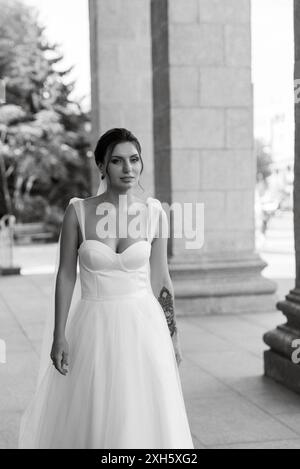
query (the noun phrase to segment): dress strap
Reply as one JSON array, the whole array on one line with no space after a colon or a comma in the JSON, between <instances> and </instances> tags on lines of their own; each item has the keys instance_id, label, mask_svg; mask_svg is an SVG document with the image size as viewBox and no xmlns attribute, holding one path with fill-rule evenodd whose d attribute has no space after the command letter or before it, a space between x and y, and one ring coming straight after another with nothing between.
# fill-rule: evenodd
<instances>
[{"instance_id":1,"label":"dress strap","mask_svg":"<svg viewBox=\"0 0 300 469\"><path fill-rule=\"evenodd\" d=\"M85 234L85 220L84 203L84 199L80 199L79 202L79 220L82 236L83 240L85 240L86 239Z\"/></svg>"},{"instance_id":2,"label":"dress strap","mask_svg":"<svg viewBox=\"0 0 300 469\"><path fill-rule=\"evenodd\" d=\"M72 204L75 210L78 222L82 236L82 239L85 240L85 220L83 202L84 199L81 199L77 197L75 197L71 199L69 203Z\"/></svg>"}]
</instances>

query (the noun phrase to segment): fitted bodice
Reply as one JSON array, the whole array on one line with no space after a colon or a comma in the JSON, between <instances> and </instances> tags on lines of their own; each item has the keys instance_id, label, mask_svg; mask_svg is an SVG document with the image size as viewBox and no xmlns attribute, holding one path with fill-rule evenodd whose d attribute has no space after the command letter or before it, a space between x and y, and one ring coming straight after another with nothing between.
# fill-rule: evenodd
<instances>
[{"instance_id":1,"label":"fitted bodice","mask_svg":"<svg viewBox=\"0 0 300 469\"><path fill-rule=\"evenodd\" d=\"M73 203L77 216L83 240L78 249L79 269L82 297L88 299L112 299L132 296L136 297L143 294L147 291L151 291L150 272L150 263L151 245L157 229L158 217L159 210L161 206L160 202L156 199L149 197L147 200L147 239L136 241L120 253L115 252L112 248L100 240L92 239L85 239L84 218L84 208L83 199L73 198L69 203Z\"/></svg>"}]
</instances>

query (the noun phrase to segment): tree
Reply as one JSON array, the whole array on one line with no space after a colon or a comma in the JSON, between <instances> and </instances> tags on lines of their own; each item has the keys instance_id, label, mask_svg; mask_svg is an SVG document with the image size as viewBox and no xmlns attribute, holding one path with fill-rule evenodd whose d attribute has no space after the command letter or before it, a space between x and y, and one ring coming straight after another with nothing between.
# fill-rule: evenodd
<instances>
[{"instance_id":1,"label":"tree","mask_svg":"<svg viewBox=\"0 0 300 469\"><path fill-rule=\"evenodd\" d=\"M90 178L87 157L90 141L90 115L82 110L80 104L71 100L70 95L74 87L74 82L68 82L68 75L71 69L59 71L58 66L63 58L56 44L50 44L45 37L44 28L38 24L36 11L17 0L0 0L1 15L0 20L0 78L6 78L6 104L0 107L0 147L2 190L6 180L8 195L2 198L0 210L2 214L9 211L15 214L19 221L48 221L52 214L61 219L68 200L74 195L85 196L89 195Z\"/></svg>"}]
</instances>

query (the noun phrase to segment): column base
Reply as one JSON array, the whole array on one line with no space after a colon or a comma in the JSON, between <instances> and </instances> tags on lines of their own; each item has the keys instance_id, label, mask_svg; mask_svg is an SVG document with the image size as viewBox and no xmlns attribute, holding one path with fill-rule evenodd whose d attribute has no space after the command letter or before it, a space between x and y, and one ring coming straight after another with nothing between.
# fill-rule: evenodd
<instances>
[{"instance_id":1,"label":"column base","mask_svg":"<svg viewBox=\"0 0 300 469\"><path fill-rule=\"evenodd\" d=\"M277 288L276 283L262 276L261 271L267 264L255 252L247 257L233 258L207 258L199 259L195 262L188 262L178 258L170 258L169 269L175 293L175 305L179 315L227 314L236 314L274 311L277 298L275 293Z\"/></svg>"},{"instance_id":2,"label":"column base","mask_svg":"<svg viewBox=\"0 0 300 469\"><path fill-rule=\"evenodd\" d=\"M276 353L271 350L264 351L264 362L265 376L269 377L277 382L282 384L286 387L300 394L300 366L295 364L289 359Z\"/></svg>"},{"instance_id":3,"label":"column base","mask_svg":"<svg viewBox=\"0 0 300 469\"><path fill-rule=\"evenodd\" d=\"M300 357L300 291L296 288L289 292L284 301L281 301L276 304L277 309L281 311L287 318L287 322L276 327L276 329L266 332L263 337L264 342L270 347L270 350L264 352L264 359L265 375L283 384L288 388L293 390L300 394L300 365L298 361Z\"/></svg>"}]
</instances>

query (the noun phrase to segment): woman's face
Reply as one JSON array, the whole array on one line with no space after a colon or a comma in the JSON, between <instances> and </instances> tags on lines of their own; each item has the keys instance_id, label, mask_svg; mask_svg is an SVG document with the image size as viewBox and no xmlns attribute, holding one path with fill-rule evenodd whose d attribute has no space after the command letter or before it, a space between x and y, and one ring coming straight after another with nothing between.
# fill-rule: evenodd
<instances>
[{"instance_id":1,"label":"woman's face","mask_svg":"<svg viewBox=\"0 0 300 469\"><path fill-rule=\"evenodd\" d=\"M142 163L138 152L134 144L130 142L122 142L115 146L106 170L109 175L106 176L112 187L118 190L125 191L136 185L138 183L142 167Z\"/></svg>"}]
</instances>

